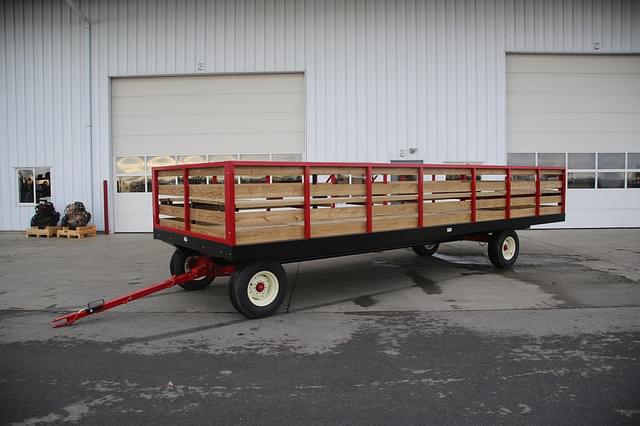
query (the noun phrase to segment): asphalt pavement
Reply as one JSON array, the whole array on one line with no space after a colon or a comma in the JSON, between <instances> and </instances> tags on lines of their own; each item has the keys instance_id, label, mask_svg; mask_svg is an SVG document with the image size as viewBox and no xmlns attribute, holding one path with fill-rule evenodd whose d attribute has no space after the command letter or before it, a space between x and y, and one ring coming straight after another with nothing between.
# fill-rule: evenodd
<instances>
[{"instance_id":1,"label":"asphalt pavement","mask_svg":"<svg viewBox=\"0 0 640 426\"><path fill-rule=\"evenodd\" d=\"M285 265L293 291L277 316L250 321L234 311L227 297L227 278L217 278L208 289L189 293L176 287L110 311L80 320L73 326L54 330L48 323L54 316L86 306L87 301L116 296L166 278L172 248L146 234L121 234L80 240L26 239L21 233L0 233L0 423L7 424L177 424L635 424L640 420L640 230L537 230L521 232L521 252L517 265L510 271L495 271L487 259L485 246L471 242L445 243L433 258L422 258L407 249Z\"/></svg>"}]
</instances>

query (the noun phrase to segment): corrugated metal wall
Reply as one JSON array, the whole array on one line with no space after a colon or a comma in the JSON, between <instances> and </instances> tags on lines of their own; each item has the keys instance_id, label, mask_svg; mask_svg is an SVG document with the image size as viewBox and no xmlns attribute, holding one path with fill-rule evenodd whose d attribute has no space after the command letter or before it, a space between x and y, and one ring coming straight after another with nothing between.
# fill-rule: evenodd
<instances>
[{"instance_id":1,"label":"corrugated metal wall","mask_svg":"<svg viewBox=\"0 0 640 426\"><path fill-rule=\"evenodd\" d=\"M514 0L330 0L250 0L204 1L155 0L83 1L78 4L92 20L91 40L79 17L61 0L1 1L0 60L0 147L1 229L20 229L26 226L32 210L16 206L15 166L53 166L54 201L60 206L77 199L90 203L97 223L102 224L101 180L112 177L109 126L110 76L196 73L197 63L203 63L206 72L306 71L307 155L308 160L386 160L398 158L400 149L419 148L415 157L430 162L471 160L502 163L505 156L505 51L540 52L592 52L594 42L601 43L601 52L640 52L640 2L631 0L556 0L536 1ZM91 78L93 128L89 128L89 39L91 43Z\"/></svg>"}]
</instances>

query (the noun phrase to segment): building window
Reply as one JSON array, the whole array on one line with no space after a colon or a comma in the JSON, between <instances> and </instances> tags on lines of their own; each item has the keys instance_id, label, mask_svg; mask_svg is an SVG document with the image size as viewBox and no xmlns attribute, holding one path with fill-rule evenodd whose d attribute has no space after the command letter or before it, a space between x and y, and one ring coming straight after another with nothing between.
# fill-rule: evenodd
<instances>
[{"instance_id":1,"label":"building window","mask_svg":"<svg viewBox=\"0 0 640 426\"><path fill-rule=\"evenodd\" d=\"M120 193L145 192L145 160L144 156L130 156L126 157L116 157L117 192Z\"/></svg>"},{"instance_id":2,"label":"building window","mask_svg":"<svg viewBox=\"0 0 640 426\"><path fill-rule=\"evenodd\" d=\"M566 153L537 153L537 165L545 167L565 167L565 161Z\"/></svg>"},{"instance_id":3,"label":"building window","mask_svg":"<svg viewBox=\"0 0 640 426\"><path fill-rule=\"evenodd\" d=\"M536 162L536 153L507 153L507 164L514 166L535 166Z\"/></svg>"},{"instance_id":4,"label":"building window","mask_svg":"<svg viewBox=\"0 0 640 426\"><path fill-rule=\"evenodd\" d=\"M567 185L569 189L596 189L596 153L568 153L567 156L568 174Z\"/></svg>"},{"instance_id":5,"label":"building window","mask_svg":"<svg viewBox=\"0 0 640 426\"><path fill-rule=\"evenodd\" d=\"M627 188L631 188L635 189L640 188L640 153L627 153Z\"/></svg>"},{"instance_id":6,"label":"building window","mask_svg":"<svg viewBox=\"0 0 640 426\"><path fill-rule=\"evenodd\" d=\"M50 168L16 168L17 183L18 203L25 205L33 205L45 201L51 201L51 173Z\"/></svg>"}]
</instances>

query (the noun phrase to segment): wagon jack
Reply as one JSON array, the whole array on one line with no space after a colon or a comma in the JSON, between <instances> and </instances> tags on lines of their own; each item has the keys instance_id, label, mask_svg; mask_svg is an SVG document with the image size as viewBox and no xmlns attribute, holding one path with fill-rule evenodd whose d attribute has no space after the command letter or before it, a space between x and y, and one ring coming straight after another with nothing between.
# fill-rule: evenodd
<instances>
[{"instance_id":1,"label":"wagon jack","mask_svg":"<svg viewBox=\"0 0 640 426\"><path fill-rule=\"evenodd\" d=\"M202 256L198 256L195 263L188 272L178 275L174 275L166 280L128 294L109 300L105 302L104 299L89 302L87 307L66 315L61 316L52 320L51 323L54 328L62 327L71 325L77 320L90 315L106 311L119 306L168 288L207 276L224 275L230 275L233 268L229 267L219 267L209 258Z\"/></svg>"}]
</instances>

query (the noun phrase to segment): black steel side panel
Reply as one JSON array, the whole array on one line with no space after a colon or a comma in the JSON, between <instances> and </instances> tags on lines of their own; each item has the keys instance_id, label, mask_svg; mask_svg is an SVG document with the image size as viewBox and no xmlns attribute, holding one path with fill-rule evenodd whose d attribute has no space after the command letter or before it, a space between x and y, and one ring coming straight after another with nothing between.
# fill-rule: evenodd
<instances>
[{"instance_id":1,"label":"black steel side panel","mask_svg":"<svg viewBox=\"0 0 640 426\"><path fill-rule=\"evenodd\" d=\"M284 263L349 255L368 252L401 248L431 242L443 242L459 240L468 235L493 232L505 229L524 229L533 225L565 221L565 214L556 214L537 217L530 217L462 224L449 225L363 234L285 241L247 245L231 246L207 240L184 236L180 234L161 230L154 230L154 238L164 241L175 246L187 248L231 263L240 263L260 259L273 259Z\"/></svg>"}]
</instances>

